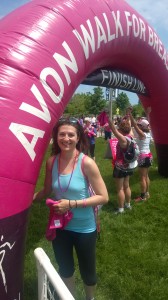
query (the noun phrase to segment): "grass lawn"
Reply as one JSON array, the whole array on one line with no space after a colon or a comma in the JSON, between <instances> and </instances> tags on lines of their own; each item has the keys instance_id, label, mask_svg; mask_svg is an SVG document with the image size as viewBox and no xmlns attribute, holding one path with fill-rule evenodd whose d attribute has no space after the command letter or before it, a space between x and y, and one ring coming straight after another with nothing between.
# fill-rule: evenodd
<instances>
[{"instance_id":1,"label":"grass lawn","mask_svg":"<svg viewBox=\"0 0 168 300\"><path fill-rule=\"evenodd\" d=\"M152 144L152 151L154 155L154 161L153 165L150 169L150 181L151 179L150 192L151 197L147 202L135 204L132 202L133 210L121 215L114 215L114 210L117 206L116 191L114 181L112 177L112 170L111 159L105 159L104 156L106 152L107 145L103 138L97 138L96 143L96 161L106 184L109 194L110 200L108 204L102 208L100 215L101 225L101 231L100 240L97 241L97 265L98 283L96 293L96 300L168 300L168 240L167 236L168 220L168 214L166 213L167 201L167 179L160 176L157 171L157 164L154 146ZM51 245L45 238L45 231L47 223L48 210L44 202L33 204L31 208L27 234L25 263L24 286L25 300L37 300L37 274L34 255L33 252L35 248L42 247L49 257L56 268L55 262ZM130 181L132 192L132 199L139 195L139 180L138 171L136 170ZM77 295L76 300L84 300L83 288L78 271L78 266L76 269ZM37 191L41 188L43 184L45 168L43 164L37 185ZM48 150L46 157L50 154Z\"/></svg>"}]
</instances>

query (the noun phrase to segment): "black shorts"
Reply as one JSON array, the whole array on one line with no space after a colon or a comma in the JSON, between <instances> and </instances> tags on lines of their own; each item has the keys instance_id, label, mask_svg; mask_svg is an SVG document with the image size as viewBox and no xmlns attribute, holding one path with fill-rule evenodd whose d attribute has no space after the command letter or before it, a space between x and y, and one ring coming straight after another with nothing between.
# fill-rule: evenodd
<instances>
[{"instance_id":1,"label":"black shorts","mask_svg":"<svg viewBox=\"0 0 168 300\"><path fill-rule=\"evenodd\" d=\"M111 139L112 133L107 131L104 132L105 136L105 140Z\"/></svg>"},{"instance_id":2,"label":"black shorts","mask_svg":"<svg viewBox=\"0 0 168 300\"><path fill-rule=\"evenodd\" d=\"M90 144L89 150L91 158L94 158L95 156L95 144Z\"/></svg>"},{"instance_id":3,"label":"black shorts","mask_svg":"<svg viewBox=\"0 0 168 300\"><path fill-rule=\"evenodd\" d=\"M114 167L113 174L113 178L125 178L125 177L133 175L133 170L129 169L131 170L128 169L124 170L122 170L116 167Z\"/></svg>"},{"instance_id":4,"label":"black shorts","mask_svg":"<svg viewBox=\"0 0 168 300\"><path fill-rule=\"evenodd\" d=\"M147 168L151 166L152 164L152 158L150 157L144 157L143 159L139 160L138 161L138 167L143 168Z\"/></svg>"}]
</instances>

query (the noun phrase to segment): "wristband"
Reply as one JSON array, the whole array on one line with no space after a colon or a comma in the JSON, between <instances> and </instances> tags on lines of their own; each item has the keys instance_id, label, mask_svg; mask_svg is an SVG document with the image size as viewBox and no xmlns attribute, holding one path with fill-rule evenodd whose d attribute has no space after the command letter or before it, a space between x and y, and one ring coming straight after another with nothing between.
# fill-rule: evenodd
<instances>
[{"instance_id":1,"label":"wristband","mask_svg":"<svg viewBox=\"0 0 168 300\"><path fill-rule=\"evenodd\" d=\"M83 199L83 208L86 208L86 199Z\"/></svg>"},{"instance_id":2,"label":"wristband","mask_svg":"<svg viewBox=\"0 0 168 300\"><path fill-rule=\"evenodd\" d=\"M72 208L70 204L70 199L69 201L69 208L71 209Z\"/></svg>"},{"instance_id":3,"label":"wristband","mask_svg":"<svg viewBox=\"0 0 168 300\"><path fill-rule=\"evenodd\" d=\"M75 200L75 203L77 209L77 200Z\"/></svg>"}]
</instances>

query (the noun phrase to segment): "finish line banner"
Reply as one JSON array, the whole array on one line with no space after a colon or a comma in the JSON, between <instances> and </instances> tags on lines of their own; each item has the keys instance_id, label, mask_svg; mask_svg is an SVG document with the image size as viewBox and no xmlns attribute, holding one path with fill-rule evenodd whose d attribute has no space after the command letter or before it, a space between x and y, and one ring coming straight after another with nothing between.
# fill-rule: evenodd
<instances>
[{"instance_id":1,"label":"finish line banner","mask_svg":"<svg viewBox=\"0 0 168 300\"><path fill-rule=\"evenodd\" d=\"M143 95L148 96L148 93L145 86L142 81L129 74L114 70L106 69L98 69L87 77L82 83L82 84L89 85L106 87L113 88L117 88L123 90L125 90Z\"/></svg>"}]
</instances>

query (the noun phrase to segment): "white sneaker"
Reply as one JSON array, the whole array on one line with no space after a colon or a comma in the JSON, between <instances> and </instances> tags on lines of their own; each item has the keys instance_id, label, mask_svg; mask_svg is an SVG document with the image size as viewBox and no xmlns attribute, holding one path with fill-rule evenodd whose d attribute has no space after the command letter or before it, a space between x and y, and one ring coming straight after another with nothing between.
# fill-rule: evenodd
<instances>
[{"instance_id":1,"label":"white sneaker","mask_svg":"<svg viewBox=\"0 0 168 300\"><path fill-rule=\"evenodd\" d=\"M146 199L149 199L150 197L150 196L149 192L146 192L145 195Z\"/></svg>"},{"instance_id":2,"label":"white sneaker","mask_svg":"<svg viewBox=\"0 0 168 300\"><path fill-rule=\"evenodd\" d=\"M132 210L132 206L127 206L125 203L124 207L125 209Z\"/></svg>"},{"instance_id":3,"label":"white sneaker","mask_svg":"<svg viewBox=\"0 0 168 300\"><path fill-rule=\"evenodd\" d=\"M119 209L118 209L116 210L115 210L114 214L117 215L125 213L124 209L123 211L119 211Z\"/></svg>"}]
</instances>

